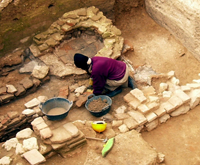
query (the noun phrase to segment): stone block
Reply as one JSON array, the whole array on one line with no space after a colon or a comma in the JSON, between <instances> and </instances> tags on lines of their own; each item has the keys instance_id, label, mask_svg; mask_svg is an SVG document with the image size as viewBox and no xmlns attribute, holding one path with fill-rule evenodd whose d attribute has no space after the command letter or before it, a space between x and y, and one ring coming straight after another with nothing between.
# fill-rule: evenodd
<instances>
[{"instance_id":1,"label":"stone block","mask_svg":"<svg viewBox=\"0 0 200 165\"><path fill-rule=\"evenodd\" d=\"M44 122L42 122L38 124L33 127L34 129L35 131L35 129L39 131L45 128L48 128L48 125Z\"/></svg>"},{"instance_id":2,"label":"stone block","mask_svg":"<svg viewBox=\"0 0 200 165\"><path fill-rule=\"evenodd\" d=\"M31 150L23 154L23 157L32 165L36 165L42 163L46 161L45 157L36 149L32 149L34 150Z\"/></svg>"},{"instance_id":3,"label":"stone block","mask_svg":"<svg viewBox=\"0 0 200 165\"><path fill-rule=\"evenodd\" d=\"M17 92L17 90L14 85L11 85L7 84L6 86L7 90L7 93L15 94L13 93Z\"/></svg>"},{"instance_id":4,"label":"stone block","mask_svg":"<svg viewBox=\"0 0 200 165\"><path fill-rule=\"evenodd\" d=\"M181 90L184 92L188 92L192 89L188 86L186 85L182 85L184 86L181 86Z\"/></svg>"},{"instance_id":5,"label":"stone block","mask_svg":"<svg viewBox=\"0 0 200 165\"><path fill-rule=\"evenodd\" d=\"M123 123L123 121L121 120L113 120L112 122L112 126L113 128L121 126Z\"/></svg>"},{"instance_id":6,"label":"stone block","mask_svg":"<svg viewBox=\"0 0 200 165\"><path fill-rule=\"evenodd\" d=\"M26 108L32 108L39 105L40 103L40 101L36 98L33 99L28 102L24 104Z\"/></svg>"},{"instance_id":7,"label":"stone block","mask_svg":"<svg viewBox=\"0 0 200 165\"><path fill-rule=\"evenodd\" d=\"M11 112L7 112L8 117L11 119L13 119L19 116L19 113L16 111L9 111Z\"/></svg>"},{"instance_id":8,"label":"stone block","mask_svg":"<svg viewBox=\"0 0 200 165\"><path fill-rule=\"evenodd\" d=\"M129 92L134 96L134 97L140 101L140 103L144 103L147 99L144 95L142 91L137 88L134 89Z\"/></svg>"},{"instance_id":9,"label":"stone block","mask_svg":"<svg viewBox=\"0 0 200 165\"><path fill-rule=\"evenodd\" d=\"M124 124L122 124L122 125L118 127L119 131L122 133L128 132L129 131L128 127Z\"/></svg>"},{"instance_id":10,"label":"stone block","mask_svg":"<svg viewBox=\"0 0 200 165\"><path fill-rule=\"evenodd\" d=\"M129 115L136 121L137 121L138 124L141 125L145 124L147 121L146 117L141 113L137 111L132 110L128 112Z\"/></svg>"},{"instance_id":11,"label":"stone block","mask_svg":"<svg viewBox=\"0 0 200 165\"><path fill-rule=\"evenodd\" d=\"M157 96L148 96L149 103L150 102L154 102L159 103L160 101L159 97Z\"/></svg>"},{"instance_id":12,"label":"stone block","mask_svg":"<svg viewBox=\"0 0 200 165\"><path fill-rule=\"evenodd\" d=\"M71 139L72 139L72 137L71 133L66 130L62 125L61 127L59 127L56 129L52 130L53 135L50 139L51 142L55 144L56 143L63 143Z\"/></svg>"},{"instance_id":13,"label":"stone block","mask_svg":"<svg viewBox=\"0 0 200 165\"><path fill-rule=\"evenodd\" d=\"M170 116L174 116L172 117L178 116L184 114L185 114L190 110L190 106L188 105L183 105L177 109L170 114Z\"/></svg>"},{"instance_id":14,"label":"stone block","mask_svg":"<svg viewBox=\"0 0 200 165\"><path fill-rule=\"evenodd\" d=\"M149 123L145 124L145 125L147 129L147 131L151 131L157 127L159 123L158 120L158 119L155 120Z\"/></svg>"},{"instance_id":15,"label":"stone block","mask_svg":"<svg viewBox=\"0 0 200 165\"><path fill-rule=\"evenodd\" d=\"M20 84L23 85L24 88L27 89L31 88L33 85L32 79L31 81L29 78L30 77L26 77L20 81Z\"/></svg>"},{"instance_id":16,"label":"stone block","mask_svg":"<svg viewBox=\"0 0 200 165\"><path fill-rule=\"evenodd\" d=\"M79 87L75 89L75 93L78 93L83 94L86 89L86 86L83 86Z\"/></svg>"},{"instance_id":17,"label":"stone block","mask_svg":"<svg viewBox=\"0 0 200 165\"><path fill-rule=\"evenodd\" d=\"M191 98L190 103L190 108L192 109L198 105L200 101L200 89L196 89L194 90L190 90L192 91L188 93L189 97Z\"/></svg>"},{"instance_id":18,"label":"stone block","mask_svg":"<svg viewBox=\"0 0 200 165\"><path fill-rule=\"evenodd\" d=\"M39 118L35 118L31 123L32 126L36 126L36 125L41 123L45 121L44 120L42 117L37 117Z\"/></svg>"},{"instance_id":19,"label":"stone block","mask_svg":"<svg viewBox=\"0 0 200 165\"><path fill-rule=\"evenodd\" d=\"M35 114L36 112L32 109L26 109L22 111L22 114L27 116L31 116Z\"/></svg>"},{"instance_id":20,"label":"stone block","mask_svg":"<svg viewBox=\"0 0 200 165\"><path fill-rule=\"evenodd\" d=\"M0 95L6 94L7 88L5 87L1 87L0 90Z\"/></svg>"},{"instance_id":21,"label":"stone block","mask_svg":"<svg viewBox=\"0 0 200 165\"><path fill-rule=\"evenodd\" d=\"M173 105L175 109L181 106L182 104L183 106L183 101L178 97L175 95L174 95L167 101L169 102Z\"/></svg>"},{"instance_id":22,"label":"stone block","mask_svg":"<svg viewBox=\"0 0 200 165\"><path fill-rule=\"evenodd\" d=\"M114 111L117 113L124 113L127 108L125 108L127 107L123 105L119 107Z\"/></svg>"},{"instance_id":23,"label":"stone block","mask_svg":"<svg viewBox=\"0 0 200 165\"><path fill-rule=\"evenodd\" d=\"M185 85L189 87L192 89L200 89L200 83L189 83Z\"/></svg>"},{"instance_id":24,"label":"stone block","mask_svg":"<svg viewBox=\"0 0 200 165\"><path fill-rule=\"evenodd\" d=\"M164 109L165 109L167 113L170 113L175 110L175 108L171 103L167 101L168 102L163 103L162 105Z\"/></svg>"},{"instance_id":25,"label":"stone block","mask_svg":"<svg viewBox=\"0 0 200 165\"><path fill-rule=\"evenodd\" d=\"M144 104L140 104L137 108L137 110L141 112L143 114L145 114L149 112L151 110Z\"/></svg>"},{"instance_id":26,"label":"stone block","mask_svg":"<svg viewBox=\"0 0 200 165\"><path fill-rule=\"evenodd\" d=\"M191 99L187 94L180 89L179 89L174 92L178 98L179 97L183 102L184 103L186 103L190 101Z\"/></svg>"},{"instance_id":27,"label":"stone block","mask_svg":"<svg viewBox=\"0 0 200 165\"><path fill-rule=\"evenodd\" d=\"M51 137L52 137L53 134L52 133L51 129L48 127L44 128L39 130L39 131L41 139L47 139Z\"/></svg>"},{"instance_id":28,"label":"stone block","mask_svg":"<svg viewBox=\"0 0 200 165\"><path fill-rule=\"evenodd\" d=\"M152 122L154 120L158 117L154 112L151 112L146 115L145 116L148 122Z\"/></svg>"},{"instance_id":29,"label":"stone block","mask_svg":"<svg viewBox=\"0 0 200 165\"><path fill-rule=\"evenodd\" d=\"M150 102L146 104L149 109L149 111L154 111L159 108L160 104L156 102Z\"/></svg>"},{"instance_id":30,"label":"stone block","mask_svg":"<svg viewBox=\"0 0 200 165\"><path fill-rule=\"evenodd\" d=\"M23 149L26 151L34 149L38 149L39 147L38 148L37 138L33 137L23 140Z\"/></svg>"},{"instance_id":31,"label":"stone block","mask_svg":"<svg viewBox=\"0 0 200 165\"><path fill-rule=\"evenodd\" d=\"M121 120L126 119L130 117L128 114L124 113L122 114L114 114L115 117L119 120Z\"/></svg>"},{"instance_id":32,"label":"stone block","mask_svg":"<svg viewBox=\"0 0 200 165\"><path fill-rule=\"evenodd\" d=\"M13 94L16 96L20 96L25 94L26 92L25 87L24 89L23 85L17 84L15 86L17 90L18 91Z\"/></svg>"},{"instance_id":33,"label":"stone block","mask_svg":"<svg viewBox=\"0 0 200 165\"><path fill-rule=\"evenodd\" d=\"M27 129L24 129L20 131L16 134L16 138L19 139L25 139L30 138L33 132L34 131L29 128L25 128Z\"/></svg>"},{"instance_id":34,"label":"stone block","mask_svg":"<svg viewBox=\"0 0 200 165\"><path fill-rule=\"evenodd\" d=\"M133 98L132 101L129 102L129 106L133 108L135 111L141 103L140 102L140 101L135 98Z\"/></svg>"},{"instance_id":35,"label":"stone block","mask_svg":"<svg viewBox=\"0 0 200 165\"><path fill-rule=\"evenodd\" d=\"M159 122L162 123L166 122L169 118L170 120L170 115L168 114L166 114L164 115L159 118Z\"/></svg>"},{"instance_id":36,"label":"stone block","mask_svg":"<svg viewBox=\"0 0 200 165\"><path fill-rule=\"evenodd\" d=\"M130 118L124 120L124 123L129 129L130 130L137 128L139 124L138 125L137 121L135 121L132 117L128 117Z\"/></svg>"},{"instance_id":37,"label":"stone block","mask_svg":"<svg viewBox=\"0 0 200 165\"><path fill-rule=\"evenodd\" d=\"M80 134L78 128L72 123L66 123L68 124L64 124L63 126L67 131L71 133L72 137L76 137Z\"/></svg>"},{"instance_id":38,"label":"stone block","mask_svg":"<svg viewBox=\"0 0 200 165\"><path fill-rule=\"evenodd\" d=\"M133 95L130 93L127 94L123 97L125 102L129 103L130 102L134 99L135 99Z\"/></svg>"},{"instance_id":39,"label":"stone block","mask_svg":"<svg viewBox=\"0 0 200 165\"><path fill-rule=\"evenodd\" d=\"M146 86L148 87L144 87L144 89L142 89L143 92L145 96L155 95L156 93L155 88L152 86Z\"/></svg>"},{"instance_id":40,"label":"stone block","mask_svg":"<svg viewBox=\"0 0 200 165\"><path fill-rule=\"evenodd\" d=\"M109 139L113 137L115 137L116 134L115 131L111 128L107 129L102 133L106 136L104 137L107 137Z\"/></svg>"},{"instance_id":41,"label":"stone block","mask_svg":"<svg viewBox=\"0 0 200 165\"><path fill-rule=\"evenodd\" d=\"M76 106L79 107L80 107L85 104L88 98L88 96L92 93L86 92L84 94L79 96L76 102Z\"/></svg>"},{"instance_id":42,"label":"stone block","mask_svg":"<svg viewBox=\"0 0 200 165\"><path fill-rule=\"evenodd\" d=\"M1 95L0 98L4 104L5 103L6 103L15 98L14 94L3 94L5 95Z\"/></svg>"},{"instance_id":43,"label":"stone block","mask_svg":"<svg viewBox=\"0 0 200 165\"><path fill-rule=\"evenodd\" d=\"M160 117L166 114L167 113L165 109L162 105L162 103L159 108L153 112L159 117Z\"/></svg>"}]
</instances>

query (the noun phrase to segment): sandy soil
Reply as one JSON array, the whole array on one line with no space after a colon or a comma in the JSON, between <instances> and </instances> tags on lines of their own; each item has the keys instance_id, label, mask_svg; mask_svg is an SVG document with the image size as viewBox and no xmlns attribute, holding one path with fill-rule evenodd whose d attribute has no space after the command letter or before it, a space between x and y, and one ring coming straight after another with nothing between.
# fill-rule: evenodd
<instances>
[{"instance_id":1,"label":"sandy soil","mask_svg":"<svg viewBox=\"0 0 200 165\"><path fill-rule=\"evenodd\" d=\"M131 61L134 68L144 65L149 65L158 73L166 73L173 70L176 76L180 81L181 85L192 82L193 79L199 79L198 73L200 73L199 61L196 60L188 50L165 29L156 24L147 14L144 7L136 8L128 12L120 13L116 13L116 20L115 24L122 32L123 37L133 45L135 51L126 53L126 57ZM150 132L143 132L142 137L159 152L165 154L165 165L191 165L200 164L200 131L199 127L200 123L198 116L200 116L200 108L198 105L195 109L191 110L188 114L172 118L171 119L154 130ZM20 111L24 110L23 105L33 98L42 95L47 95L50 97L57 95L60 88L65 85L76 82L74 81L68 81L65 79L59 79L52 77L51 81L40 87L38 91L28 96L15 101L12 103L2 106L1 107L0 116L11 110L16 110ZM46 165L52 165L56 164L65 165L67 160L67 164L84 164L84 160L86 155L87 145L81 149L71 154L67 159L63 159L59 156L55 156L47 160ZM83 113L82 109L73 109L70 120L78 119L83 120L85 119L92 120L95 118L90 118L87 113ZM113 105L110 112L112 115L112 110L121 105L125 102L120 98L130 91L130 89L125 89L122 93L113 98ZM98 150L97 143L90 143L90 145ZM12 81L16 75L12 74L7 82Z\"/></svg>"}]
</instances>

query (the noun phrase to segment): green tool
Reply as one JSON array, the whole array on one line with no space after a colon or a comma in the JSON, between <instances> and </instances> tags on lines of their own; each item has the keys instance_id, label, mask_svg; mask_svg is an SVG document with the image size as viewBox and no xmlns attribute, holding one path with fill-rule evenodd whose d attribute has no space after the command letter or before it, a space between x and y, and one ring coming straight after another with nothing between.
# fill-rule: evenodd
<instances>
[{"instance_id":1,"label":"green tool","mask_svg":"<svg viewBox=\"0 0 200 165\"><path fill-rule=\"evenodd\" d=\"M105 157L112 148L114 144L115 138L114 137L110 139L109 139L104 146L104 148L102 150L102 156Z\"/></svg>"}]
</instances>

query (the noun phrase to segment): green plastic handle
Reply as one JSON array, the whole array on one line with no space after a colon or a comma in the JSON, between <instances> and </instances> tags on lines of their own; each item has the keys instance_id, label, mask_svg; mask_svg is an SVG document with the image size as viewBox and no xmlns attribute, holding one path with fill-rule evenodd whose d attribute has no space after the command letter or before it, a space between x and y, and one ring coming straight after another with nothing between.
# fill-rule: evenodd
<instances>
[{"instance_id":1,"label":"green plastic handle","mask_svg":"<svg viewBox=\"0 0 200 165\"><path fill-rule=\"evenodd\" d=\"M114 144L115 138L114 137L110 139L109 139L106 144L105 144L103 149L102 150L102 156L105 157L112 148Z\"/></svg>"}]
</instances>

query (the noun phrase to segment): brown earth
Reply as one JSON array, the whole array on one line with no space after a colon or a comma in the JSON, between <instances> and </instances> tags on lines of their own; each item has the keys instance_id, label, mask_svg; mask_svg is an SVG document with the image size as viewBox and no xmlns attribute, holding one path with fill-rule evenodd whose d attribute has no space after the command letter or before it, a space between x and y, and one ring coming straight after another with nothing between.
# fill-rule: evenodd
<instances>
[{"instance_id":1,"label":"brown earth","mask_svg":"<svg viewBox=\"0 0 200 165\"><path fill-rule=\"evenodd\" d=\"M199 63L187 49L165 29L161 27L150 18L146 12L144 7L139 7L126 11L116 13L116 20L115 24L122 32L123 37L133 45L135 51L126 53L126 57L131 61L134 68L145 65L149 65L158 73L166 73L173 70L176 76L180 81L181 86L187 83L191 83L193 79L199 79L198 73L200 73ZM178 117L174 117L150 132L142 132L142 137L159 152L163 153L165 156L165 165L195 165L200 164L200 130L199 128L200 122L199 118L200 114L200 107L198 106L186 114ZM47 95L48 97L52 97L58 94L60 88L64 85L70 85L78 81L72 77L64 79L59 79L52 76L51 81L42 86L34 93L3 106L0 109L0 116L11 110L16 110L20 112L24 110L24 104L33 98L42 95ZM87 146L86 146L68 155L67 160L58 156L55 156L47 160L46 165L54 165L58 164L62 165L71 164L84 164L86 154ZM79 109L75 108L70 111L71 121L78 119L83 120L96 120L88 114L90 113L83 113L85 107ZM123 90L123 92L113 98L113 102L110 113L119 106L126 103L121 98L131 90L127 88ZM6 77L6 79L2 80L2 83L11 83L23 76L13 72ZM96 148L97 152L100 151L97 142L89 142L90 147ZM82 81L78 83L83 84L87 81ZM89 130L85 130L85 133L89 133Z\"/></svg>"}]
</instances>

